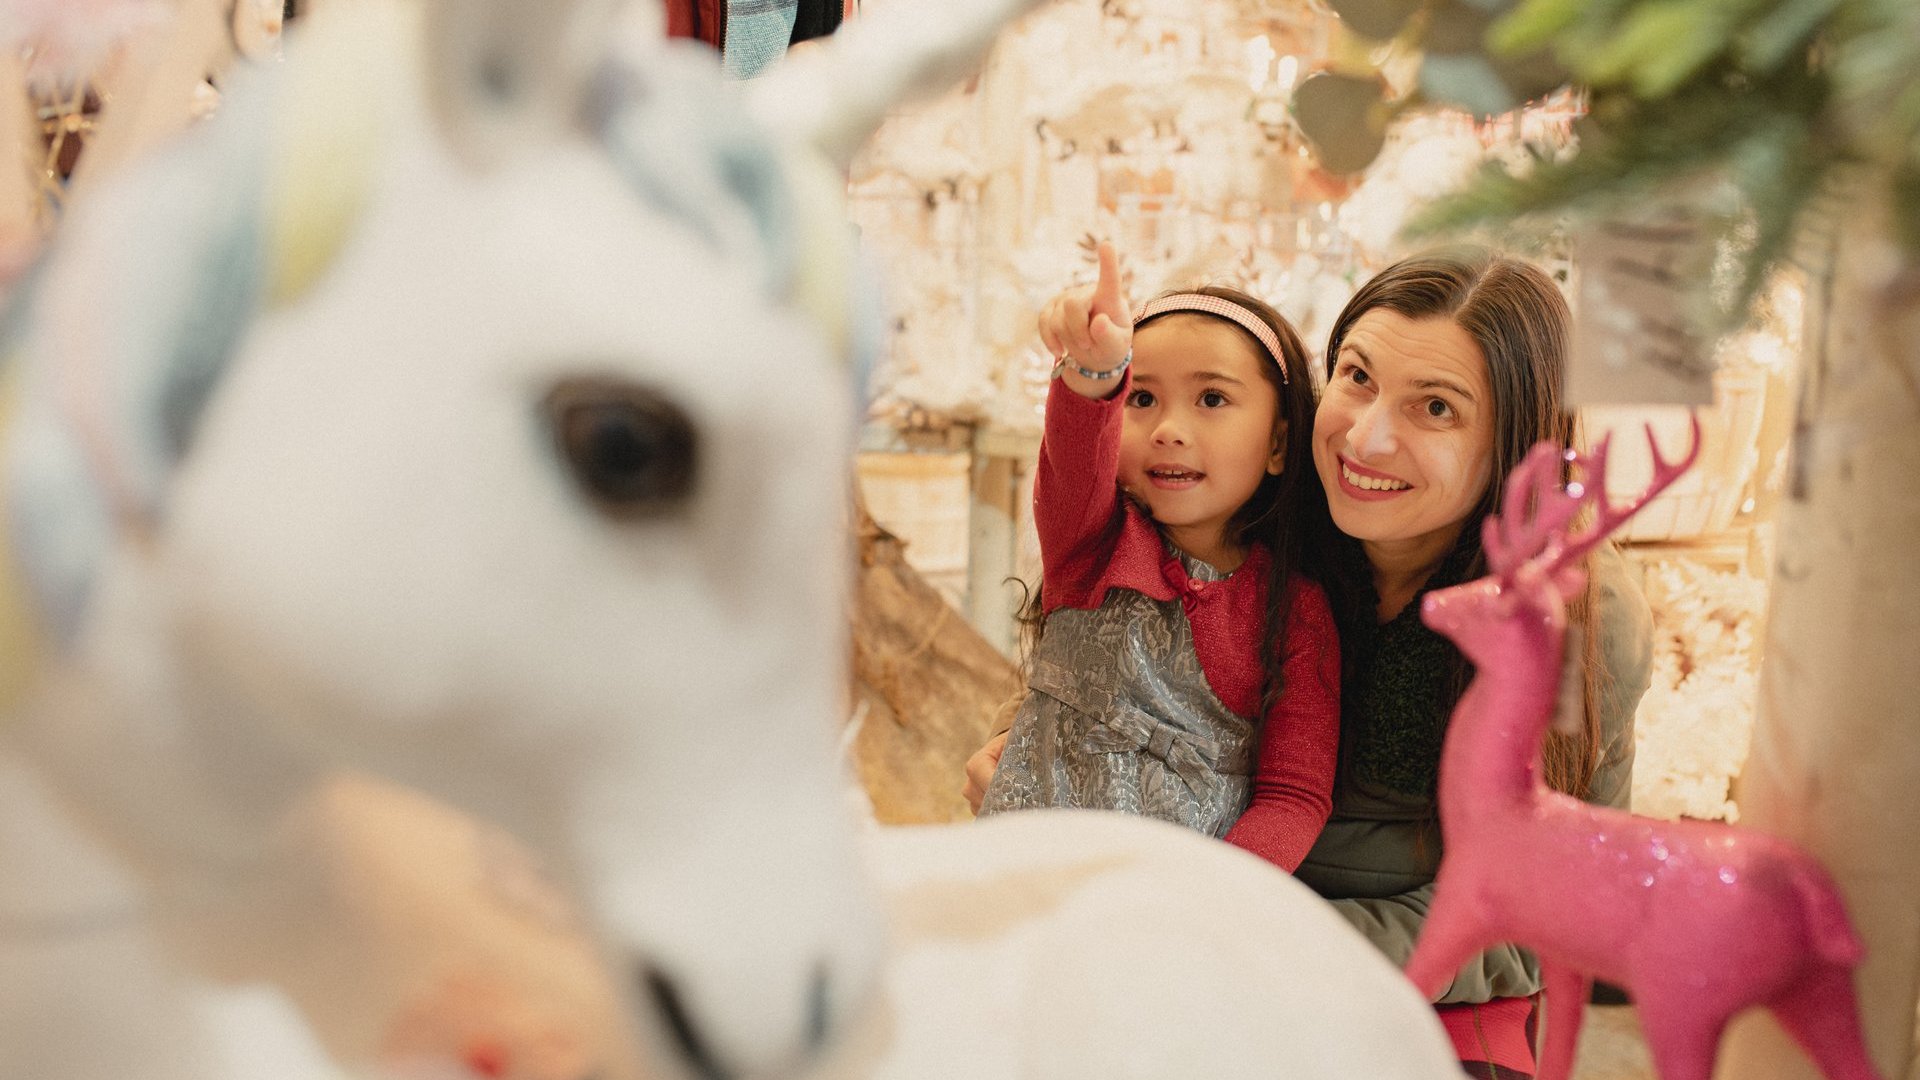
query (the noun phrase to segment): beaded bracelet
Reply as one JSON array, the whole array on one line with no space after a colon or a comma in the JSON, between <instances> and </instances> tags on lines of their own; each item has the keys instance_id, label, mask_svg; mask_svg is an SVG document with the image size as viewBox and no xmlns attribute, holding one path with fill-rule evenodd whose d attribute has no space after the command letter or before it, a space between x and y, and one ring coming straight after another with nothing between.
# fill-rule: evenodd
<instances>
[{"instance_id":1,"label":"beaded bracelet","mask_svg":"<svg viewBox=\"0 0 1920 1080\"><path fill-rule=\"evenodd\" d=\"M1069 355L1064 354L1057 358L1050 377L1057 378L1066 370L1071 370L1084 378L1095 381L1108 381L1118 378L1131 365L1132 353L1130 349L1119 363L1110 370L1098 371L1088 369L1072 361Z\"/></svg>"}]
</instances>

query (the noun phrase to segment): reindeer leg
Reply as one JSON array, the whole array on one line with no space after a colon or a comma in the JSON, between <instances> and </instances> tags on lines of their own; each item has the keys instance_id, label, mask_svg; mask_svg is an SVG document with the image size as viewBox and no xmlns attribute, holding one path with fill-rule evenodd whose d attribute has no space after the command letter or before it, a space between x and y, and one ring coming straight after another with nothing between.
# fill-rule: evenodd
<instances>
[{"instance_id":1,"label":"reindeer leg","mask_svg":"<svg viewBox=\"0 0 1920 1080\"><path fill-rule=\"evenodd\" d=\"M1845 968L1824 965L1767 1005L1781 1024L1819 1066L1829 1080L1882 1080L1882 1075L1867 1055L1851 971Z\"/></svg>"},{"instance_id":2,"label":"reindeer leg","mask_svg":"<svg viewBox=\"0 0 1920 1080\"><path fill-rule=\"evenodd\" d=\"M1571 1075L1579 1034L1584 1018L1584 1009L1591 991L1592 979L1573 969L1542 960L1541 965L1544 985L1547 1024L1544 1049L1537 1074L1538 1080L1567 1080Z\"/></svg>"},{"instance_id":3,"label":"reindeer leg","mask_svg":"<svg viewBox=\"0 0 1920 1080\"><path fill-rule=\"evenodd\" d=\"M1659 1077L1663 1080L1711 1080L1719 1042L1728 1018L1724 1015L1702 1016L1693 1011L1697 1003L1675 1000L1668 994L1650 995L1637 998L1641 1023Z\"/></svg>"},{"instance_id":4,"label":"reindeer leg","mask_svg":"<svg viewBox=\"0 0 1920 1080\"><path fill-rule=\"evenodd\" d=\"M1430 910L1404 972L1419 991L1431 1001L1446 987L1464 964L1485 949L1497 943L1470 914L1466 905L1439 902L1445 894L1436 888L1436 902Z\"/></svg>"}]
</instances>

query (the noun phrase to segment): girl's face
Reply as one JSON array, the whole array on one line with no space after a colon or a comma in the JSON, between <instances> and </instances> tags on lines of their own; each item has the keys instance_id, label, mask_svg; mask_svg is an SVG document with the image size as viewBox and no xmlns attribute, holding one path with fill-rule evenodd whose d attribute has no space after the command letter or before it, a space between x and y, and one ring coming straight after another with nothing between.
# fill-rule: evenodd
<instances>
[{"instance_id":1,"label":"girl's face","mask_svg":"<svg viewBox=\"0 0 1920 1080\"><path fill-rule=\"evenodd\" d=\"M1480 502L1490 481L1493 451L1493 404L1485 357L1473 338L1444 316L1413 319L1381 307L1361 315L1348 330L1316 415L1313 442L1315 465L1324 486L1334 522L1344 532L1365 542L1431 544L1440 551L1451 546L1464 520Z\"/></svg>"},{"instance_id":2,"label":"girl's face","mask_svg":"<svg viewBox=\"0 0 1920 1080\"><path fill-rule=\"evenodd\" d=\"M1266 475L1278 475L1284 464L1284 427L1279 420L1279 395L1261 368L1274 362L1238 328L1210 316L1177 314L1159 318L1135 333L1131 387L1125 404L1118 473L1121 485L1148 508L1179 549L1209 562L1237 552L1226 536L1226 525L1254 493Z\"/></svg>"}]
</instances>

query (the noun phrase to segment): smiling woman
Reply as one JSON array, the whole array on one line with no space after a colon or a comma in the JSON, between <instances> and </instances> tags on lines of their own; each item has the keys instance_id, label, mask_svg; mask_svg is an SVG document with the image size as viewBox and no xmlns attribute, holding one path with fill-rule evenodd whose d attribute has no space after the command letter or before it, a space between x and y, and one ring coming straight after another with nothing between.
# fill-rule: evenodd
<instances>
[{"instance_id":1,"label":"smiling woman","mask_svg":"<svg viewBox=\"0 0 1920 1080\"><path fill-rule=\"evenodd\" d=\"M1570 448L1575 434L1558 389L1569 321L1566 304L1547 275L1520 260L1466 252L1410 258L1392 266L1360 288L1336 321L1328 342L1329 382L1316 414L1311 452L1327 499L1326 533L1307 548L1338 622L1343 657L1341 760L1329 824L1297 872L1391 958L1404 964L1424 921L1442 848L1434 804L1441 737L1472 669L1456 648L1419 621L1417 597L1484 573L1480 528L1508 474L1538 440ZM1583 631L1569 651L1583 694L1563 707L1563 725L1579 734L1551 737L1545 764L1550 784L1593 801L1624 806L1630 786L1633 713L1649 681L1651 616L1617 553L1602 549L1591 558L1588 590L1571 605L1570 622ZM1534 1068L1527 1023L1540 982L1532 956L1504 946L1471 963L1440 995L1441 1014L1470 1073L1524 1078Z\"/></svg>"},{"instance_id":2,"label":"smiling woman","mask_svg":"<svg viewBox=\"0 0 1920 1080\"><path fill-rule=\"evenodd\" d=\"M1343 339L1315 424L1314 453L1335 522L1348 535L1374 545L1370 552L1380 570L1383 558L1410 570L1432 566L1457 537L1463 522L1487 493L1492 449L1492 404L1486 362L1477 343L1456 323L1443 317L1412 318L1382 306L1359 316Z\"/></svg>"}]
</instances>

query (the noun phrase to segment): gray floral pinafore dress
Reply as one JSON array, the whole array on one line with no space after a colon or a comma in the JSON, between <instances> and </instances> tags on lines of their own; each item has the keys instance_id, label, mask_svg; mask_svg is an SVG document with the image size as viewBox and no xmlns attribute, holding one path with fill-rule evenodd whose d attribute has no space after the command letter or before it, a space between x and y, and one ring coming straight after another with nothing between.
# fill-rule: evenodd
<instances>
[{"instance_id":1,"label":"gray floral pinafore dress","mask_svg":"<svg viewBox=\"0 0 1920 1080\"><path fill-rule=\"evenodd\" d=\"M979 814L1031 808L1072 807L1114 810L1154 817L1223 837L1248 803L1254 724L1223 705L1207 683L1180 600L1158 601L1131 590L1114 588L1096 610L1061 608L1049 614L1042 640L1031 659L1028 697L1019 710ZM1179 555L1192 584L1219 581L1225 577L1208 564Z\"/></svg>"}]
</instances>

